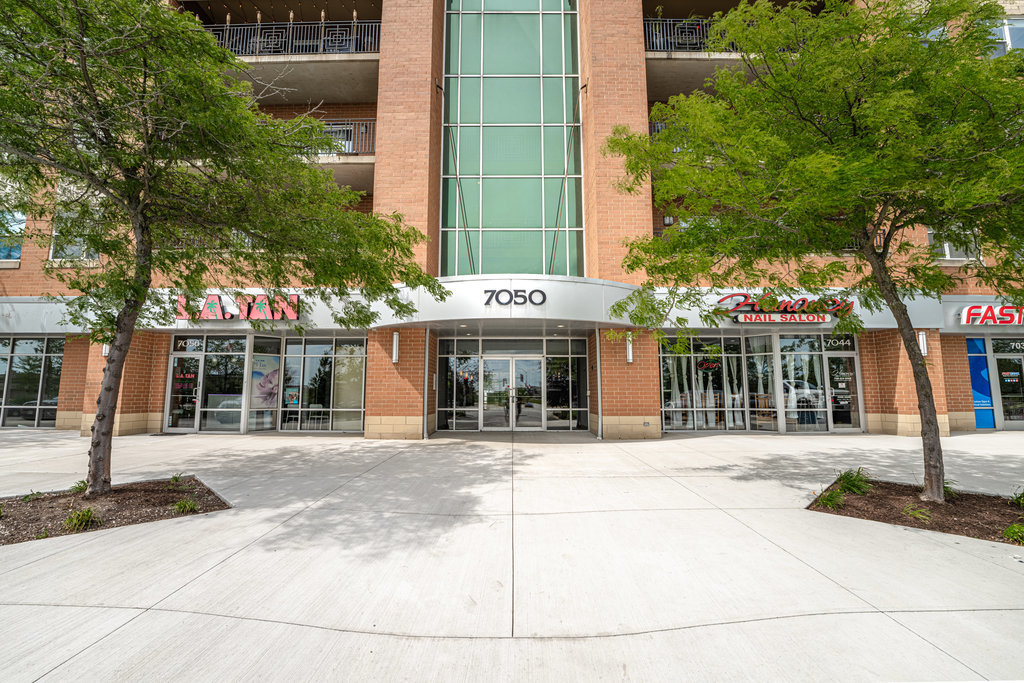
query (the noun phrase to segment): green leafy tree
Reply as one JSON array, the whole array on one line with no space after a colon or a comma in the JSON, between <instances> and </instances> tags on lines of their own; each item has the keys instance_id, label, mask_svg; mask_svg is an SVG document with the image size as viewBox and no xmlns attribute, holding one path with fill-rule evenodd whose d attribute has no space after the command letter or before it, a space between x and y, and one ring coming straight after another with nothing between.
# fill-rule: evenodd
<instances>
[{"instance_id":1,"label":"green leafy tree","mask_svg":"<svg viewBox=\"0 0 1024 683\"><path fill-rule=\"evenodd\" d=\"M992 31L1003 12L997 3L985 0L877 0L777 5L761 0L716 17L713 50L736 50L738 67L717 72L704 91L675 97L654 107L651 117L666 127L654 137L618 129L607 143L612 152L625 156L627 191L651 179L655 201L680 221L662 236L632 241L625 266L646 272L648 283L616 310L651 328L680 324L678 310L698 310L705 322L720 320L707 302L706 292L741 286L772 289L775 296L802 290L822 296L855 296L867 310L891 312L913 369L922 426L926 500L943 501L944 469L932 386L907 306L910 298L943 296L973 277L1017 305L1024 303L1024 86L1024 60L1018 51L994 59ZM977 257L958 268L943 265L922 233L933 230L935 244L947 243ZM840 321L840 331L857 331L863 324L855 314Z\"/></svg>"},{"instance_id":2,"label":"green leafy tree","mask_svg":"<svg viewBox=\"0 0 1024 683\"><path fill-rule=\"evenodd\" d=\"M299 312L318 300L328 304L340 326L364 327L377 319L371 305L378 301L400 316L413 312L395 282L422 288L439 298L445 290L414 262L414 248L424 238L398 216L367 215L353 210L359 194L337 186L328 172L316 166L316 153L333 145L314 116L278 121L258 111L251 86L230 74L245 71L246 65L219 47L192 15L171 9L163 0L0 0L0 212L50 218L54 230L27 231L24 238L53 247L49 276L78 296L64 297L70 322L91 328L93 341L110 343L90 446L88 495L109 491L112 432L122 371L135 329L173 319L178 295L185 296L194 315L207 288L237 294L242 286L266 291L271 302L294 286L304 288Z\"/></svg>"}]
</instances>

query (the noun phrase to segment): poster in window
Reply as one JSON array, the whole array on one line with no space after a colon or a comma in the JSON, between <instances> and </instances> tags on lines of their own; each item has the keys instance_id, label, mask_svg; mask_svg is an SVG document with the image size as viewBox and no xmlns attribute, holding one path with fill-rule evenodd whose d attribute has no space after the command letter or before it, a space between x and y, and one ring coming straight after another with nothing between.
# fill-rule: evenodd
<instances>
[{"instance_id":1,"label":"poster in window","mask_svg":"<svg viewBox=\"0 0 1024 683\"><path fill-rule=\"evenodd\" d=\"M250 407L254 409L277 407L278 403L280 371L280 356L274 356L254 355L252 361L252 368L250 384L251 390L251 396Z\"/></svg>"}]
</instances>

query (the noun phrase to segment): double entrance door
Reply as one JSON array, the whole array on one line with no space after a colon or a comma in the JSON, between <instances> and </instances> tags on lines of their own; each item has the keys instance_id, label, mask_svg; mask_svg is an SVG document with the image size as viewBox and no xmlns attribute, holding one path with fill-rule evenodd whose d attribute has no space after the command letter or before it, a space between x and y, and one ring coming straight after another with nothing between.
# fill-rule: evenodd
<instances>
[{"instance_id":1,"label":"double entrance door","mask_svg":"<svg viewBox=\"0 0 1024 683\"><path fill-rule=\"evenodd\" d=\"M1009 356L996 356L996 362L1003 417L1003 428L1008 429L1024 429L1024 354ZM1000 340L994 340L993 345L997 353L1002 350L999 346L1012 346L1006 343L999 344Z\"/></svg>"},{"instance_id":2,"label":"double entrance door","mask_svg":"<svg viewBox=\"0 0 1024 683\"><path fill-rule=\"evenodd\" d=\"M483 388L482 405L482 427L486 430L540 430L544 428L544 363L542 358L495 358L487 357L482 360Z\"/></svg>"}]
</instances>

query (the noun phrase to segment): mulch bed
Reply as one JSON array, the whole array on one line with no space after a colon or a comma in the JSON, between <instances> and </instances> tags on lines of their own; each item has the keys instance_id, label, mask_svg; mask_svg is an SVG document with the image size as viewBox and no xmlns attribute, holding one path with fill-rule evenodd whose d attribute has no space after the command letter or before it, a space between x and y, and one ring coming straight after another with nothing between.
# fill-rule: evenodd
<instances>
[{"instance_id":1,"label":"mulch bed","mask_svg":"<svg viewBox=\"0 0 1024 683\"><path fill-rule=\"evenodd\" d=\"M98 530L226 509L230 506L195 477L181 477L180 481L173 483L170 479L115 485L109 494L87 499L84 494L65 491L37 493L0 499L0 545L12 544L30 540L76 533L65 528L64 522L72 511L91 508L99 523L91 525L86 531ZM172 506L184 497L196 502L197 512L179 513Z\"/></svg>"},{"instance_id":2,"label":"mulch bed","mask_svg":"<svg viewBox=\"0 0 1024 683\"><path fill-rule=\"evenodd\" d=\"M845 494L845 503L835 512L817 505L817 499L808 507L814 511L882 522L1005 543L1013 543L1002 536L1004 529L1016 523L1024 524L1024 510L1009 504L1009 499L997 496L968 493L960 493L954 498L947 496L945 505L920 500L921 489L917 486L874 480L870 480L874 487L864 495ZM902 510L911 505L929 510L931 517L929 522L904 514ZM835 483L825 491L835 488Z\"/></svg>"}]
</instances>

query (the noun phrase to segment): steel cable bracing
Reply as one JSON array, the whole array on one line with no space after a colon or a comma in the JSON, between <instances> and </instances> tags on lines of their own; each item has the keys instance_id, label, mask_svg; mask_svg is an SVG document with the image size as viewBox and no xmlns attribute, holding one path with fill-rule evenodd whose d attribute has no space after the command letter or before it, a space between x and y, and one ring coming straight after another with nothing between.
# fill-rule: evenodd
<instances>
[{"instance_id":1,"label":"steel cable bracing","mask_svg":"<svg viewBox=\"0 0 1024 683\"><path fill-rule=\"evenodd\" d=\"M476 275L475 267L468 228L466 221L466 210L461 185L462 176L459 171L458 155L453 133L453 127L450 122L446 120L445 125L447 130L450 144L456 184L456 193L458 198L462 229L466 243L466 250L469 261L470 275ZM449 111L449 96L445 88L438 84L435 86L441 90L444 101L444 111ZM458 266L456 262L456 272L458 272Z\"/></svg>"},{"instance_id":2,"label":"steel cable bracing","mask_svg":"<svg viewBox=\"0 0 1024 683\"><path fill-rule=\"evenodd\" d=\"M581 122L579 118L579 112L582 90L587 87L585 83L577 88L577 95L574 105L573 115L567 142L563 176L560 189L558 211L556 215L556 229L552 249L551 257L549 261L548 275L553 274L558 245L558 241L561 230L561 217L565 199L565 195L569 173L569 167L575 133L578 126L582 139ZM569 272L567 263L567 273Z\"/></svg>"}]
</instances>

